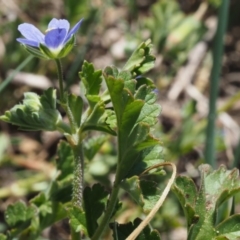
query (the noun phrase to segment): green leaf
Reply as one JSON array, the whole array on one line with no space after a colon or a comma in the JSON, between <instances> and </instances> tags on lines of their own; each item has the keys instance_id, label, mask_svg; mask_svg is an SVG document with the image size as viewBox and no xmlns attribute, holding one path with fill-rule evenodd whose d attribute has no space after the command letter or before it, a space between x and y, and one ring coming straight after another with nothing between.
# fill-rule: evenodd
<instances>
[{"instance_id":1,"label":"green leaf","mask_svg":"<svg viewBox=\"0 0 240 240\"><path fill-rule=\"evenodd\" d=\"M72 190L72 184L74 165L74 158L72 150L68 143L64 141L60 141L58 145L56 161L56 163L58 174L56 175L56 179L52 182L50 188L48 192L48 199L49 199L54 202L55 201L64 203L69 201L71 200Z\"/></svg>"},{"instance_id":2,"label":"green leaf","mask_svg":"<svg viewBox=\"0 0 240 240\"><path fill-rule=\"evenodd\" d=\"M144 76L139 76L135 79L137 79L137 83L136 88L138 89L140 86L145 85L151 87L152 89L156 88L156 87L153 81L149 78L143 77Z\"/></svg>"},{"instance_id":3,"label":"green leaf","mask_svg":"<svg viewBox=\"0 0 240 240\"><path fill-rule=\"evenodd\" d=\"M108 76L112 76L114 78L118 78L119 72L117 67L113 66L107 66L104 70L104 75ZM124 80L123 78L122 80Z\"/></svg>"},{"instance_id":4,"label":"green leaf","mask_svg":"<svg viewBox=\"0 0 240 240\"><path fill-rule=\"evenodd\" d=\"M85 95L88 100L90 106L92 109L95 105L100 99L100 97L98 96L100 89L102 81L102 71L100 70L95 70L93 64L86 61L85 60L82 67L82 71L79 74L80 77L85 87L86 91Z\"/></svg>"},{"instance_id":5,"label":"green leaf","mask_svg":"<svg viewBox=\"0 0 240 240\"><path fill-rule=\"evenodd\" d=\"M129 177L135 174L140 174L150 166L152 166L149 160L149 163L147 157L148 153L149 155L149 159L151 159L155 153L154 146L159 146L160 144L158 140L151 137L152 136L146 135L146 137L142 138L142 142L140 138L136 138L136 143L134 140L133 144L135 145L129 145L129 147L124 153L122 159L120 167L119 165L119 170L121 178L122 179L126 177ZM159 163L163 162L163 158L154 159L154 163ZM162 148L155 148L159 150ZM152 154L149 152L153 151L153 153Z\"/></svg>"},{"instance_id":6,"label":"green leaf","mask_svg":"<svg viewBox=\"0 0 240 240\"><path fill-rule=\"evenodd\" d=\"M204 181L205 189L206 194L210 194L211 201L215 203L217 208L221 203L222 203L231 197L235 194L240 191L240 183L238 178L239 174L239 172L236 168L232 170L226 170L226 169L222 164L217 171L213 171L207 166L203 165L201 171L204 177L203 176Z\"/></svg>"},{"instance_id":7,"label":"green leaf","mask_svg":"<svg viewBox=\"0 0 240 240\"><path fill-rule=\"evenodd\" d=\"M227 237L228 239L235 240L239 239L240 235L240 214L237 214L230 217L224 221L219 224L216 228L217 234L220 235L217 239L221 236L222 237Z\"/></svg>"},{"instance_id":8,"label":"green leaf","mask_svg":"<svg viewBox=\"0 0 240 240\"><path fill-rule=\"evenodd\" d=\"M136 155L136 158L133 165L126 175L127 178L129 178L135 175L139 175L140 174L150 167L160 163L164 162L162 150L162 146L158 145L160 144L156 145L154 142L153 146L145 148Z\"/></svg>"},{"instance_id":9,"label":"green leaf","mask_svg":"<svg viewBox=\"0 0 240 240\"><path fill-rule=\"evenodd\" d=\"M108 116L106 120L106 124L112 129L116 129L117 128L117 124L116 115L114 111L110 110L105 110L105 112Z\"/></svg>"},{"instance_id":10,"label":"green leaf","mask_svg":"<svg viewBox=\"0 0 240 240\"><path fill-rule=\"evenodd\" d=\"M91 113L86 120L82 125L82 131L93 130L101 131L104 132L108 133L112 135L116 135L116 132L112 129L110 127L108 123L108 117L112 115L108 113L110 112L109 111L105 111L105 106L103 102L101 101L99 101L95 106Z\"/></svg>"},{"instance_id":11,"label":"green leaf","mask_svg":"<svg viewBox=\"0 0 240 240\"><path fill-rule=\"evenodd\" d=\"M45 91L41 97L34 93L30 92L25 93L23 103L15 106L10 111L6 111L4 115L0 117L1 120L11 123L20 127L20 129L25 130L31 131L42 130L50 131L61 130L61 127L65 124L62 122L62 118L59 112L56 108L56 90L50 88Z\"/></svg>"},{"instance_id":12,"label":"green leaf","mask_svg":"<svg viewBox=\"0 0 240 240\"><path fill-rule=\"evenodd\" d=\"M81 118L82 114L83 104L82 98L73 94L70 94L68 97L68 107L70 108L72 115L73 118L75 123L76 123L78 128L80 127L81 123Z\"/></svg>"},{"instance_id":13,"label":"green leaf","mask_svg":"<svg viewBox=\"0 0 240 240\"><path fill-rule=\"evenodd\" d=\"M144 201L143 211L146 213L149 213L153 208L155 206L161 195L161 190L157 187L157 183L153 181L141 180L140 181L140 187L143 195Z\"/></svg>"},{"instance_id":14,"label":"green leaf","mask_svg":"<svg viewBox=\"0 0 240 240\"><path fill-rule=\"evenodd\" d=\"M138 47L133 53L125 65L123 69L134 73L137 75L143 74L144 73L148 71L154 67L155 58L152 54L151 56L152 46L151 41L150 39L145 42L141 43Z\"/></svg>"},{"instance_id":15,"label":"green leaf","mask_svg":"<svg viewBox=\"0 0 240 240\"><path fill-rule=\"evenodd\" d=\"M107 200L108 192L105 191L103 186L99 184L94 184L92 188L88 187L87 186L84 190L83 196L84 202L84 207L86 214L86 220L88 233L90 237L93 236L94 233L98 226L97 219L101 216L105 209Z\"/></svg>"},{"instance_id":16,"label":"green leaf","mask_svg":"<svg viewBox=\"0 0 240 240\"><path fill-rule=\"evenodd\" d=\"M159 199L161 194L161 190L157 187L157 183L152 181L142 180L140 180L138 176L133 176L133 177L125 179L121 182L121 186L124 190L128 192L135 202L142 207L145 213L149 213L155 205Z\"/></svg>"},{"instance_id":17,"label":"green leaf","mask_svg":"<svg viewBox=\"0 0 240 240\"><path fill-rule=\"evenodd\" d=\"M136 87L136 83L138 82L134 79L133 78L131 72L127 71L122 71L118 74L117 78L125 80L124 81L124 87L129 90L132 94L134 94Z\"/></svg>"},{"instance_id":18,"label":"green leaf","mask_svg":"<svg viewBox=\"0 0 240 240\"><path fill-rule=\"evenodd\" d=\"M116 115L119 146L119 155L121 156L118 174L119 174L119 179L123 179L128 174L130 169L137 164L137 161L141 162L140 157L143 153L143 150L154 146L159 145L159 141L150 135L150 127L156 123L157 116L160 111L159 106L155 105L156 97L151 88L144 85L139 88L136 94L131 84L129 89L125 88L131 80L129 73L125 71L122 75L114 68L109 67L105 69L103 74L105 79Z\"/></svg>"},{"instance_id":19,"label":"green leaf","mask_svg":"<svg viewBox=\"0 0 240 240\"><path fill-rule=\"evenodd\" d=\"M187 178L182 182L180 180L180 185L174 187L180 200L183 205L184 202L188 205L187 214L188 221L193 221L187 224L191 226L189 230L189 239L194 239L198 240L205 239L214 239L217 235L215 228L217 208L225 201L231 197L235 194L240 191L240 183L238 179L238 169L230 170L226 170L225 166L220 166L218 170L213 171L209 165L205 164L200 166L201 176L201 183L199 191L194 198L194 195L186 195L186 191L194 191L193 185ZM188 186L185 186L185 190L181 190L182 186L187 183L188 181ZM185 200L182 198L190 198Z\"/></svg>"},{"instance_id":20,"label":"green leaf","mask_svg":"<svg viewBox=\"0 0 240 240\"><path fill-rule=\"evenodd\" d=\"M140 114L138 119L137 122L142 122L148 124L149 126L153 126L155 125L157 121L157 117L159 116L161 109L159 104L155 104L157 97L155 93L156 92L153 92L152 88L144 86L142 86L138 91L136 94L136 98L143 98L144 94L145 95L145 99L144 97L145 103ZM146 90L145 94L141 93L144 91L144 87Z\"/></svg>"},{"instance_id":21,"label":"green leaf","mask_svg":"<svg viewBox=\"0 0 240 240\"><path fill-rule=\"evenodd\" d=\"M92 137L88 140L84 142L84 155L89 159L87 160L92 160L93 158L102 146L106 140L109 138L105 135L101 135L97 136L94 136Z\"/></svg>"},{"instance_id":22,"label":"green leaf","mask_svg":"<svg viewBox=\"0 0 240 240\"><path fill-rule=\"evenodd\" d=\"M37 210L35 206L34 205L28 206L23 202L19 201L14 204L9 205L6 211L5 212L5 219L7 223L11 228L11 229L8 233L8 234L11 240L12 239L16 236L17 236L21 233L23 233L30 227L32 222L37 218Z\"/></svg>"},{"instance_id":23,"label":"green leaf","mask_svg":"<svg viewBox=\"0 0 240 240\"><path fill-rule=\"evenodd\" d=\"M19 201L14 204L9 205L5 213L5 217L7 224L11 227L16 227L21 228L22 225L26 226L25 227L30 224L31 220L36 214L36 209L32 206L27 207L25 203L21 201Z\"/></svg>"},{"instance_id":24,"label":"green leaf","mask_svg":"<svg viewBox=\"0 0 240 240\"><path fill-rule=\"evenodd\" d=\"M195 185L192 179L188 177L184 176L180 176L176 178L176 179L172 189L178 198L183 209L187 221L187 225L189 229L190 225L198 220L197 216L195 215L195 211L194 209L195 203L197 196L197 190Z\"/></svg>"},{"instance_id":25,"label":"green leaf","mask_svg":"<svg viewBox=\"0 0 240 240\"><path fill-rule=\"evenodd\" d=\"M75 206L72 207L74 208L68 209L70 218L70 225L75 232L84 232L87 236L87 227L86 218L85 214L83 210Z\"/></svg>"},{"instance_id":26,"label":"green leaf","mask_svg":"<svg viewBox=\"0 0 240 240\"><path fill-rule=\"evenodd\" d=\"M131 178L127 178L122 181L120 185L125 191L129 193L129 194L135 202L139 204L143 207L144 203L144 201L142 193L140 186L140 180L138 176L132 176Z\"/></svg>"},{"instance_id":27,"label":"green leaf","mask_svg":"<svg viewBox=\"0 0 240 240\"><path fill-rule=\"evenodd\" d=\"M111 98L115 113L117 118L118 124L122 123L121 122L122 115L125 108L128 100L130 97L130 92L129 92L126 90L124 90L124 81L121 79L116 79L112 76L110 75L106 75L106 73L104 70L104 77L107 84L108 88Z\"/></svg>"},{"instance_id":28,"label":"green leaf","mask_svg":"<svg viewBox=\"0 0 240 240\"><path fill-rule=\"evenodd\" d=\"M107 76L105 72L104 71L104 76L107 84L112 101L114 109L116 114L118 127L119 129L119 133L121 137L119 141L121 145L126 145L126 141L127 137L131 132L131 130L134 126L138 118L144 103L143 101L138 99L134 100L132 93L128 90L124 88L124 83L123 79L116 79L112 76ZM109 68L108 71L109 73Z\"/></svg>"},{"instance_id":29,"label":"green leaf","mask_svg":"<svg viewBox=\"0 0 240 240\"><path fill-rule=\"evenodd\" d=\"M73 177L72 176L74 168L74 158L72 150L68 143L64 141L60 141L60 142L58 145L56 162L57 166L57 170L59 171L59 176L58 174L57 180L59 181L70 180L68 179Z\"/></svg>"},{"instance_id":30,"label":"green leaf","mask_svg":"<svg viewBox=\"0 0 240 240\"><path fill-rule=\"evenodd\" d=\"M67 178L62 181L53 181L51 185L48 193L49 197L50 200L51 198L51 201L56 202L66 203L70 201L71 201L72 195L72 176L69 176L69 178Z\"/></svg>"},{"instance_id":31,"label":"green leaf","mask_svg":"<svg viewBox=\"0 0 240 240\"><path fill-rule=\"evenodd\" d=\"M32 203L38 207L39 211L39 229L37 229L41 231L43 230L47 227L51 226L54 223L58 221L67 217L67 212L64 207L60 202L52 201L46 198L48 197L43 193L41 193L31 200L31 204Z\"/></svg>"},{"instance_id":32,"label":"green leaf","mask_svg":"<svg viewBox=\"0 0 240 240\"><path fill-rule=\"evenodd\" d=\"M126 224L119 224L117 223L111 224L111 228L113 229L113 234L114 240L125 240L133 231L141 222L142 221L138 218L136 219L135 219L133 223L131 222L130 222ZM159 240L161 239L159 233L158 234L157 230L151 230L149 226L146 226L140 234L136 239L137 240Z\"/></svg>"},{"instance_id":33,"label":"green leaf","mask_svg":"<svg viewBox=\"0 0 240 240\"><path fill-rule=\"evenodd\" d=\"M46 216L47 214L52 213L52 210L50 205L47 199L45 194L44 193L40 193L40 194L33 198L30 202L36 205L40 211L40 213L42 216Z\"/></svg>"}]
</instances>

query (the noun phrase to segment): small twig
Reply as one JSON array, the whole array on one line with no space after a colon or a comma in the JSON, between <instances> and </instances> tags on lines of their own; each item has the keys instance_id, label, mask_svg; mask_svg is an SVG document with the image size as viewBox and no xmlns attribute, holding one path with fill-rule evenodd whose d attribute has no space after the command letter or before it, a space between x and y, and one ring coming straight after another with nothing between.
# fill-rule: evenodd
<instances>
[{"instance_id":1,"label":"small twig","mask_svg":"<svg viewBox=\"0 0 240 240\"><path fill-rule=\"evenodd\" d=\"M161 163L157 165L155 165L149 168L141 174L141 175L157 167L170 165L172 167L173 171L172 175L169 181L160 198L154 207L151 211L147 216L140 224L126 239L127 240L133 240L137 238L137 237L148 224L152 219L155 215L163 203L169 192L171 187L174 182L176 176L177 170L176 172L176 167L173 163L167 162L163 163Z\"/></svg>"}]
</instances>

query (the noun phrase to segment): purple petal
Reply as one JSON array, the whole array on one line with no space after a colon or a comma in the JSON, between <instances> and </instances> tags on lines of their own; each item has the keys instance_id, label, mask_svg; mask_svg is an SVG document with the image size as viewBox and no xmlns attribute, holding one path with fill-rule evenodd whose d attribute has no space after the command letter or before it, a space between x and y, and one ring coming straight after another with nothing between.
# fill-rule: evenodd
<instances>
[{"instance_id":1,"label":"purple petal","mask_svg":"<svg viewBox=\"0 0 240 240\"><path fill-rule=\"evenodd\" d=\"M28 45L34 47L38 47L39 46L39 42L37 42L30 40L22 38L17 38L16 40L21 43L25 45Z\"/></svg>"},{"instance_id":2,"label":"purple petal","mask_svg":"<svg viewBox=\"0 0 240 240\"><path fill-rule=\"evenodd\" d=\"M45 36L45 43L48 48L52 48L54 49L59 47L63 42L67 34L67 33L66 29L58 28L56 29L54 29L47 32Z\"/></svg>"},{"instance_id":3,"label":"purple petal","mask_svg":"<svg viewBox=\"0 0 240 240\"><path fill-rule=\"evenodd\" d=\"M67 42L73 34L75 34L78 30L81 25L81 24L83 20L82 18L70 31L67 36L64 42Z\"/></svg>"},{"instance_id":4,"label":"purple petal","mask_svg":"<svg viewBox=\"0 0 240 240\"><path fill-rule=\"evenodd\" d=\"M25 23L18 25L18 29L21 33L26 39L34 41L40 43L42 43L44 39L44 37L43 33L40 32L36 27L31 24Z\"/></svg>"},{"instance_id":5,"label":"purple petal","mask_svg":"<svg viewBox=\"0 0 240 240\"><path fill-rule=\"evenodd\" d=\"M69 31L70 25L68 21L64 19L61 19L59 20L55 18L53 18L48 25L48 28L49 30L58 28L65 29L66 29L67 33Z\"/></svg>"}]
</instances>

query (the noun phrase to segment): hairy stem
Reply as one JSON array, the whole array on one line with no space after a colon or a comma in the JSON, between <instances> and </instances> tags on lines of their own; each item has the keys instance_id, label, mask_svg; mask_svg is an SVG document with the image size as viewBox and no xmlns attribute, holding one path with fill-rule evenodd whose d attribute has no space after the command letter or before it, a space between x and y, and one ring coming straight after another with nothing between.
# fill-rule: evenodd
<instances>
[{"instance_id":1,"label":"hairy stem","mask_svg":"<svg viewBox=\"0 0 240 240\"><path fill-rule=\"evenodd\" d=\"M73 192L72 201L73 205L80 208L81 207L82 207L83 192L84 184L84 164L83 149L82 144L78 144L77 146L73 147L74 159L74 169L73 188Z\"/></svg>"}]
</instances>

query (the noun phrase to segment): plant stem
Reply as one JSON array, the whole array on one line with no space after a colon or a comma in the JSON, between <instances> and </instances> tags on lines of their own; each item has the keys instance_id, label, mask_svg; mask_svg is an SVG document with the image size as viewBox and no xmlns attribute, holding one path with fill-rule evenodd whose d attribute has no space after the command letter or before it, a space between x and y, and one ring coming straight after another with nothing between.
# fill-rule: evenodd
<instances>
[{"instance_id":1,"label":"plant stem","mask_svg":"<svg viewBox=\"0 0 240 240\"><path fill-rule=\"evenodd\" d=\"M60 59L55 59L55 60L57 67L58 76L59 82L60 98L61 103L64 103L64 97L63 82L63 72L61 63Z\"/></svg>"},{"instance_id":2,"label":"plant stem","mask_svg":"<svg viewBox=\"0 0 240 240\"><path fill-rule=\"evenodd\" d=\"M69 107L68 98L68 96L65 100L63 85L63 74L62 67L60 59L55 59L57 66L58 77L59 81L60 99L60 104L65 111L68 117L71 127L71 132L67 132L71 134L72 135L67 137L69 143L73 151L74 157L74 165L73 180L73 184L72 205L79 208L82 208L84 181L84 159L82 141L81 137L77 134L78 128L77 130L77 125L73 116L71 108ZM77 232L72 228L71 229L71 239L74 240L81 240L81 233Z\"/></svg>"},{"instance_id":3,"label":"plant stem","mask_svg":"<svg viewBox=\"0 0 240 240\"><path fill-rule=\"evenodd\" d=\"M216 107L216 102L218 93L219 85L219 77L221 69L222 58L223 50L223 43L228 17L228 12L229 0L222 0L221 6L220 6L218 14L218 26L213 45L213 66L211 74L210 95L209 108L208 121L206 137L205 154L206 162L215 168L216 163L215 158L215 146L214 142L215 134L215 129Z\"/></svg>"},{"instance_id":4,"label":"plant stem","mask_svg":"<svg viewBox=\"0 0 240 240\"><path fill-rule=\"evenodd\" d=\"M118 195L119 189L120 188L119 183L118 183L115 181L113 188L108 205L107 210L100 224L97 229L92 238L92 240L96 240L100 239L101 236L109 222L109 219L110 221L114 209L118 198L117 199Z\"/></svg>"},{"instance_id":5,"label":"plant stem","mask_svg":"<svg viewBox=\"0 0 240 240\"><path fill-rule=\"evenodd\" d=\"M118 132L118 163L117 167L115 180L113 185L113 189L111 193L109 201L106 212L105 212L104 216L99 225L92 238L92 240L96 240L100 239L100 238L109 222L111 218L118 199L118 194L120 187L120 182L121 180L119 176L120 176L120 168L119 168L122 157L121 154L121 146L120 142L121 136L120 132ZM120 125L120 121L121 120L117 119L118 123L118 125Z\"/></svg>"},{"instance_id":6,"label":"plant stem","mask_svg":"<svg viewBox=\"0 0 240 240\"><path fill-rule=\"evenodd\" d=\"M81 240L81 237L80 232L75 232L73 228L71 228L71 240Z\"/></svg>"},{"instance_id":7,"label":"plant stem","mask_svg":"<svg viewBox=\"0 0 240 240\"><path fill-rule=\"evenodd\" d=\"M76 146L73 147L74 159L74 167L73 186L73 191L72 202L74 206L81 208L82 206L83 193L84 183L84 165L83 148L82 143L81 143Z\"/></svg>"}]
</instances>

